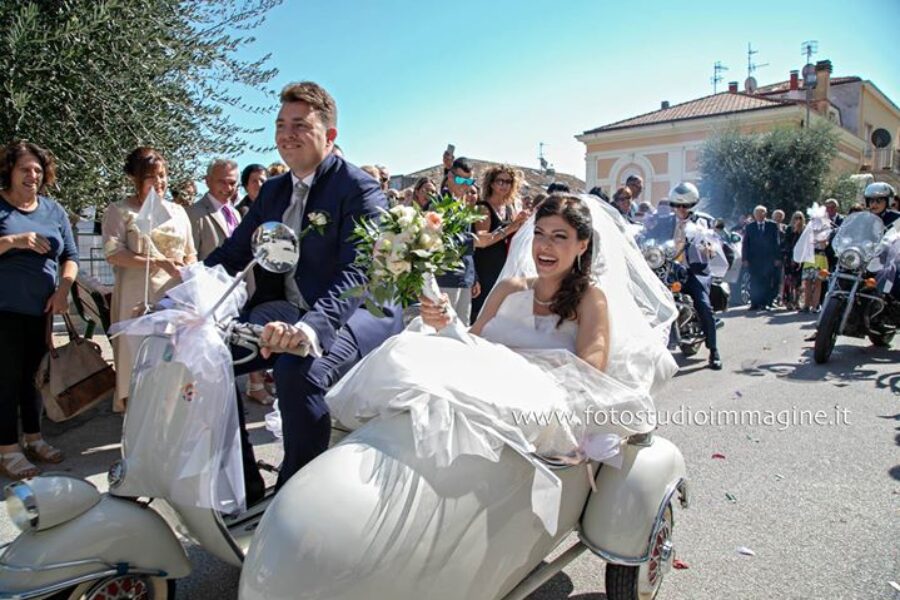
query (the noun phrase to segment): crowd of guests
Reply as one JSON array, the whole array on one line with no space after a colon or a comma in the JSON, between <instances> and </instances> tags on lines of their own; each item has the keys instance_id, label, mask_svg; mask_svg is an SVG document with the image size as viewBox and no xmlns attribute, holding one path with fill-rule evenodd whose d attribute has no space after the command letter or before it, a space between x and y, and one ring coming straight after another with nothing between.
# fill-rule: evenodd
<instances>
[{"instance_id":1,"label":"crowd of guests","mask_svg":"<svg viewBox=\"0 0 900 600\"><path fill-rule=\"evenodd\" d=\"M67 212L44 193L55 181L55 162L50 152L32 143L16 142L0 150L0 273L7 290L0 298L0 346L6 359L0 367L4 386L0 386L0 474L16 479L38 474L36 463L57 463L63 459L62 453L42 439L40 431L41 400L33 379L47 348L50 315L67 311L68 294L78 272L78 253ZM115 323L135 317L139 308L157 302L178 280L180 267L206 259L230 237L258 197L267 179L287 172L285 164L240 166L230 158L210 161L205 174L206 193L198 199L194 181L184 181L169 187L167 159L156 149L140 146L125 157L123 170L131 185L130 193L106 207L102 221L103 251L116 276L111 301L111 321ZM515 167L498 163L476 173L471 162L446 150L442 158L443 174L438 181L424 176L404 190L392 190L389 169L380 165L362 166L362 170L376 180L390 203L412 205L426 211L438 196L449 196L476 206L483 216L463 242L468 248L461 269L438 276L438 284L464 324L476 319L506 260L510 240L546 196L557 191L570 191L564 183L552 183L544 193L525 197L523 172ZM786 224L784 211L776 210L769 220L767 208L760 205L741 227L743 264L751 279L751 309L764 309L779 303L790 309L818 311L825 272L833 269L835 257L827 237L816 242L814 254L808 262L796 263L793 250L808 224L802 211L794 213ZM615 207L625 220L638 225L651 215L660 216L672 209L662 202L656 209L642 198L643 180L633 175L609 196L597 187L589 192ZM117 374L114 410L125 411L135 348L125 335L112 340ZM160 199L171 193L172 202L161 202L169 217L162 220L146 235L139 229L138 216L152 191ZM250 373L246 398L264 404L273 404L276 391L266 370ZM836 229L842 220L836 200L825 202L829 228ZM343 156L336 144L332 153ZM715 224L724 233L724 222Z\"/></svg>"},{"instance_id":2,"label":"crowd of guests","mask_svg":"<svg viewBox=\"0 0 900 600\"><path fill-rule=\"evenodd\" d=\"M824 218L810 219L801 211L794 212L789 222L785 223L785 212L779 209L774 210L770 220L767 207L760 205L735 229L743 235L742 248L743 266L750 278L750 310L771 310L777 306L802 312L819 312L823 296L823 286L829 275L834 270L836 258L831 245L834 235L844 218L839 212L839 202L832 198L824 203ZM798 262L796 249L804 232L811 226L816 227L812 256L802 262ZM851 207L849 213L866 210L860 205Z\"/></svg>"}]
</instances>

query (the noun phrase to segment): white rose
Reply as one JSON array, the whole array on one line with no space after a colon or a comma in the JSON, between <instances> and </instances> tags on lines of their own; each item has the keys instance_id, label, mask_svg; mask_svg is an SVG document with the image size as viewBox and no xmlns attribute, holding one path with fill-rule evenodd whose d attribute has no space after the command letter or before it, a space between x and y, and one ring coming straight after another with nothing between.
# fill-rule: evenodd
<instances>
[{"instance_id":1,"label":"white rose","mask_svg":"<svg viewBox=\"0 0 900 600\"><path fill-rule=\"evenodd\" d=\"M387 232L381 235L376 241L373 248L373 254L376 256L387 254L393 250L394 244L394 234Z\"/></svg>"},{"instance_id":2,"label":"white rose","mask_svg":"<svg viewBox=\"0 0 900 600\"><path fill-rule=\"evenodd\" d=\"M390 209L390 213L395 217L399 225L404 228L409 227L414 221L417 215L417 211L411 206L399 205Z\"/></svg>"},{"instance_id":3,"label":"white rose","mask_svg":"<svg viewBox=\"0 0 900 600\"><path fill-rule=\"evenodd\" d=\"M408 261L398 257L394 256L388 259L386 266L388 271L395 275L400 275L409 272L411 269L411 263Z\"/></svg>"},{"instance_id":4,"label":"white rose","mask_svg":"<svg viewBox=\"0 0 900 600\"><path fill-rule=\"evenodd\" d=\"M443 242L440 235L433 233L423 232L419 238L419 244L421 248L430 252L436 252L443 249Z\"/></svg>"},{"instance_id":5,"label":"white rose","mask_svg":"<svg viewBox=\"0 0 900 600\"><path fill-rule=\"evenodd\" d=\"M309 222L313 225L319 227L324 227L327 223L327 217L323 213L319 212L314 212L309 214Z\"/></svg>"}]
</instances>

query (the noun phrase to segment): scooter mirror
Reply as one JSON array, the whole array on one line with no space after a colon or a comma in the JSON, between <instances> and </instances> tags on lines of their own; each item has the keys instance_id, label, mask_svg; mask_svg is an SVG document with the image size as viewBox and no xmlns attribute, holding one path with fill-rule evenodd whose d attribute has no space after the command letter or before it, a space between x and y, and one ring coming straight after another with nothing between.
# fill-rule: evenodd
<instances>
[{"instance_id":1,"label":"scooter mirror","mask_svg":"<svg viewBox=\"0 0 900 600\"><path fill-rule=\"evenodd\" d=\"M292 270L298 259L299 250L297 237L291 229L283 223L271 221L262 224L254 231L251 241L252 252L259 265L268 271L276 273L286 273Z\"/></svg>"}]
</instances>

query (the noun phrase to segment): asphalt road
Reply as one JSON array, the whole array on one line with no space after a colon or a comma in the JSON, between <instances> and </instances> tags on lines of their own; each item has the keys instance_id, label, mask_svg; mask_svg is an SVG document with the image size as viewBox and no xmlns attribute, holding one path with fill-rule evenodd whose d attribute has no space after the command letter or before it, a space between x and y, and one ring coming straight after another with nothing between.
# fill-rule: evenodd
<instances>
[{"instance_id":1,"label":"asphalt road","mask_svg":"<svg viewBox=\"0 0 900 600\"><path fill-rule=\"evenodd\" d=\"M676 510L674 536L677 557L689 567L666 575L659 599L672 600L795 598L900 599L890 582L900 582L900 350L873 349L862 341L842 337L829 365L817 366L811 360L811 343L803 340L812 330L812 317L790 313L748 313L743 309L732 309L719 336L725 369L720 373L707 370L705 349L695 359L681 360L682 370L656 402L668 421L657 432L677 444L685 455L693 502L689 510ZM121 418L103 409L64 425L47 424L44 432L69 455L63 469L85 476L104 488L106 467L117 457ZM604 600L604 566L600 560L584 554L532 596L533 600ZM179 583L177 598L203 600L235 597L240 572L188 544L195 571ZM264 408L253 406L250 412L252 435L262 457L277 463L279 445L263 427ZM757 423L707 424L715 410L759 411ZM0 539L7 541L17 533L5 513L0 514ZM809 417L818 410L826 424L812 424ZM738 554L737 547L751 548L755 556ZM690 414L693 424L684 424Z\"/></svg>"}]
</instances>

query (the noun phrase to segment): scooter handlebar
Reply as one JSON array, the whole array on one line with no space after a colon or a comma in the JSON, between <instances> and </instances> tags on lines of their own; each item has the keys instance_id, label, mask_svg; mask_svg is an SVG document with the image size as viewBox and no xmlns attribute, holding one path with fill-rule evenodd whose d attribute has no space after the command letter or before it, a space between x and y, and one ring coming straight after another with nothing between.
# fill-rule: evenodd
<instances>
[{"instance_id":1,"label":"scooter handlebar","mask_svg":"<svg viewBox=\"0 0 900 600\"><path fill-rule=\"evenodd\" d=\"M248 323L232 323L228 329L228 339L229 343L249 349L254 352L253 357L254 357L259 348L263 347L260 341L264 326ZM308 344L302 344L296 348L284 351L283 353L304 357L309 354L309 348Z\"/></svg>"}]
</instances>

